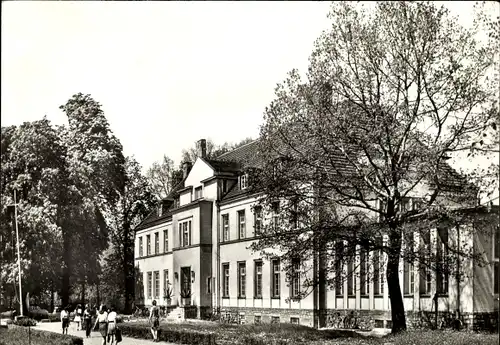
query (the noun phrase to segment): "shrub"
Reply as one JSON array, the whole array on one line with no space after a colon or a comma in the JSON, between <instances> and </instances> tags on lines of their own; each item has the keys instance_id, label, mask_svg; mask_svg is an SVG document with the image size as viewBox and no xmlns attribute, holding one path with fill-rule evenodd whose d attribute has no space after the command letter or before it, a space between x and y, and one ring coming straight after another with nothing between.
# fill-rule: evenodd
<instances>
[{"instance_id":1,"label":"shrub","mask_svg":"<svg viewBox=\"0 0 500 345\"><path fill-rule=\"evenodd\" d=\"M202 332L197 330L189 329L173 328L170 324L167 326L160 327L158 334L159 340L169 342L183 344L215 345L216 344L214 332ZM150 325L145 323L129 323L119 326L124 336L127 336L140 339L147 339L151 338Z\"/></svg>"},{"instance_id":2,"label":"shrub","mask_svg":"<svg viewBox=\"0 0 500 345\"><path fill-rule=\"evenodd\" d=\"M47 310L43 309L34 309L36 310L31 310L29 313L30 317L38 321L49 318L49 313Z\"/></svg>"},{"instance_id":3,"label":"shrub","mask_svg":"<svg viewBox=\"0 0 500 345\"><path fill-rule=\"evenodd\" d=\"M57 322L61 321L60 316L60 312L55 313L49 314L47 318L48 318L50 322Z\"/></svg>"},{"instance_id":4,"label":"shrub","mask_svg":"<svg viewBox=\"0 0 500 345\"><path fill-rule=\"evenodd\" d=\"M29 318L20 318L22 319L14 320L13 323L14 325L26 327L30 326L31 327L36 326L36 320Z\"/></svg>"},{"instance_id":5,"label":"shrub","mask_svg":"<svg viewBox=\"0 0 500 345\"><path fill-rule=\"evenodd\" d=\"M8 310L10 311L5 311L1 313L0 314L0 318L13 318L16 312L15 310Z\"/></svg>"},{"instance_id":6,"label":"shrub","mask_svg":"<svg viewBox=\"0 0 500 345\"><path fill-rule=\"evenodd\" d=\"M2 337L6 344L13 345L83 345L83 339L81 338L69 335L64 335L57 333L46 331L32 329L25 327L12 326L5 332L3 332Z\"/></svg>"}]
</instances>

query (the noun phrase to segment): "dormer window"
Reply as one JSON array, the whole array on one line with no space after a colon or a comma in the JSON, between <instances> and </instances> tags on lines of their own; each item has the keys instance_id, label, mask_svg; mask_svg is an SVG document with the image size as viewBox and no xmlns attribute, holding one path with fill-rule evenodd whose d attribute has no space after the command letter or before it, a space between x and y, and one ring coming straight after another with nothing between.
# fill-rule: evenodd
<instances>
[{"instance_id":1,"label":"dormer window","mask_svg":"<svg viewBox=\"0 0 500 345\"><path fill-rule=\"evenodd\" d=\"M194 198L195 200L199 199L203 197L202 187L201 186L196 188L195 189L195 198Z\"/></svg>"},{"instance_id":2,"label":"dormer window","mask_svg":"<svg viewBox=\"0 0 500 345\"><path fill-rule=\"evenodd\" d=\"M161 217L163 213L163 209L162 204L161 204L157 206L157 211L158 217Z\"/></svg>"},{"instance_id":3,"label":"dormer window","mask_svg":"<svg viewBox=\"0 0 500 345\"><path fill-rule=\"evenodd\" d=\"M247 188L248 186L248 174L244 174L240 176L240 189L242 190Z\"/></svg>"},{"instance_id":4,"label":"dormer window","mask_svg":"<svg viewBox=\"0 0 500 345\"><path fill-rule=\"evenodd\" d=\"M174 197L174 208L178 208L180 205L180 197L176 197L175 199Z\"/></svg>"}]
</instances>

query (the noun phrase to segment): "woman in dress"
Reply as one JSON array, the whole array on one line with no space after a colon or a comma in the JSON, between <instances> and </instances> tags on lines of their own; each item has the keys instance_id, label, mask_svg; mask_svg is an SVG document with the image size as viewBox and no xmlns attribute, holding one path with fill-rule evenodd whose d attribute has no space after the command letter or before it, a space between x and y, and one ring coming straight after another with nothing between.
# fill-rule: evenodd
<instances>
[{"instance_id":1,"label":"woman in dress","mask_svg":"<svg viewBox=\"0 0 500 345\"><path fill-rule=\"evenodd\" d=\"M88 338L90 337L91 329L91 324L92 312L89 304L87 304L83 314L83 321L86 333L86 337Z\"/></svg>"},{"instance_id":2,"label":"woman in dress","mask_svg":"<svg viewBox=\"0 0 500 345\"><path fill-rule=\"evenodd\" d=\"M74 320L76 324L76 329L78 332L81 328L82 316L83 313L82 308L80 304L78 304L75 312L75 316Z\"/></svg>"},{"instance_id":3,"label":"woman in dress","mask_svg":"<svg viewBox=\"0 0 500 345\"><path fill-rule=\"evenodd\" d=\"M105 305L101 305L101 306L98 313L97 314L96 321L94 325L94 329L95 328L99 325L99 331L102 337L102 345L106 345L107 331L107 324L108 312L107 314Z\"/></svg>"},{"instance_id":4,"label":"woman in dress","mask_svg":"<svg viewBox=\"0 0 500 345\"><path fill-rule=\"evenodd\" d=\"M112 345L115 340L117 314L113 305L110 309L107 320L108 320L108 343Z\"/></svg>"},{"instance_id":5,"label":"woman in dress","mask_svg":"<svg viewBox=\"0 0 500 345\"><path fill-rule=\"evenodd\" d=\"M156 300L153 300L152 303L153 305L150 311L149 320L151 324L151 331L153 336L153 340L154 342L158 342L159 341L157 336L159 325L159 309L156 305Z\"/></svg>"}]
</instances>

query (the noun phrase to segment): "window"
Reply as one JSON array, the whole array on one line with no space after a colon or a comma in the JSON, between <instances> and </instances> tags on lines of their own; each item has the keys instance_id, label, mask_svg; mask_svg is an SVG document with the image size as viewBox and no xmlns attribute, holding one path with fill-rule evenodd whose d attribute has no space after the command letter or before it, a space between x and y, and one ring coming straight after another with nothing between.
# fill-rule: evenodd
<instances>
[{"instance_id":1,"label":"window","mask_svg":"<svg viewBox=\"0 0 500 345\"><path fill-rule=\"evenodd\" d=\"M139 257L142 257L143 255L143 237L141 237L143 236L139 237Z\"/></svg>"},{"instance_id":2,"label":"window","mask_svg":"<svg viewBox=\"0 0 500 345\"><path fill-rule=\"evenodd\" d=\"M272 279L271 290L271 297L274 298L279 298L280 296L280 260L278 259L274 259L271 266L272 270L272 274L271 281Z\"/></svg>"},{"instance_id":3,"label":"window","mask_svg":"<svg viewBox=\"0 0 500 345\"><path fill-rule=\"evenodd\" d=\"M239 239L244 239L246 235L245 215L245 211L243 210L239 211L238 212L238 223Z\"/></svg>"},{"instance_id":4,"label":"window","mask_svg":"<svg viewBox=\"0 0 500 345\"><path fill-rule=\"evenodd\" d=\"M278 316L271 316L271 324L279 324L280 322L280 317Z\"/></svg>"},{"instance_id":5,"label":"window","mask_svg":"<svg viewBox=\"0 0 500 345\"><path fill-rule=\"evenodd\" d=\"M493 247L494 245L493 254L493 293L495 294L499 294L499 267L500 241L500 226L497 225L494 236L493 241Z\"/></svg>"},{"instance_id":6,"label":"window","mask_svg":"<svg viewBox=\"0 0 500 345\"><path fill-rule=\"evenodd\" d=\"M384 291L384 276L385 278L384 269L384 260L383 251L379 249L373 252L373 266L374 270L373 277L374 291L374 295L378 296L383 295ZM380 236L376 241L376 246L382 246L383 240Z\"/></svg>"},{"instance_id":7,"label":"window","mask_svg":"<svg viewBox=\"0 0 500 345\"><path fill-rule=\"evenodd\" d=\"M368 251L364 250L361 250L360 257L360 281L361 287L360 291L361 295L368 295L369 293L370 284L369 275L369 256Z\"/></svg>"},{"instance_id":8,"label":"window","mask_svg":"<svg viewBox=\"0 0 500 345\"><path fill-rule=\"evenodd\" d=\"M356 287L356 280L355 267L354 256L351 254L349 254L349 258L347 266L347 271L348 269L347 276L347 293L350 297L351 296L355 295Z\"/></svg>"},{"instance_id":9,"label":"window","mask_svg":"<svg viewBox=\"0 0 500 345\"><path fill-rule=\"evenodd\" d=\"M165 253L168 252L169 247L168 244L168 230L164 230L163 232L164 236L164 251Z\"/></svg>"},{"instance_id":10,"label":"window","mask_svg":"<svg viewBox=\"0 0 500 345\"><path fill-rule=\"evenodd\" d=\"M175 196L174 201L173 207L176 208L180 207L180 197L176 197Z\"/></svg>"},{"instance_id":11,"label":"window","mask_svg":"<svg viewBox=\"0 0 500 345\"><path fill-rule=\"evenodd\" d=\"M254 315L254 323L256 324L260 324L261 322L261 315Z\"/></svg>"},{"instance_id":12,"label":"window","mask_svg":"<svg viewBox=\"0 0 500 345\"><path fill-rule=\"evenodd\" d=\"M404 260L404 294L409 295L413 294L414 292L414 265L406 260Z\"/></svg>"},{"instance_id":13,"label":"window","mask_svg":"<svg viewBox=\"0 0 500 345\"><path fill-rule=\"evenodd\" d=\"M225 264L223 264L222 267L223 277L222 275L223 281L223 285L222 283L223 290L222 297L228 298L229 296L229 263Z\"/></svg>"},{"instance_id":14,"label":"window","mask_svg":"<svg viewBox=\"0 0 500 345\"><path fill-rule=\"evenodd\" d=\"M299 298L300 296L300 292L301 288L300 283L300 271L301 273L300 264L300 260L295 258L292 262L292 271L291 292L291 297L295 298Z\"/></svg>"},{"instance_id":15,"label":"window","mask_svg":"<svg viewBox=\"0 0 500 345\"><path fill-rule=\"evenodd\" d=\"M278 227L279 223L279 217L280 205L279 201L276 201L272 203L272 210L273 216L272 214L273 220L273 225L276 229Z\"/></svg>"},{"instance_id":16,"label":"window","mask_svg":"<svg viewBox=\"0 0 500 345\"><path fill-rule=\"evenodd\" d=\"M429 230L421 235L422 241L422 251L423 256L420 261L420 284L419 286L420 294L430 294L431 290L432 276L430 266L431 249L430 236L430 232Z\"/></svg>"},{"instance_id":17,"label":"window","mask_svg":"<svg viewBox=\"0 0 500 345\"><path fill-rule=\"evenodd\" d=\"M151 299L152 297L152 272L148 272L147 275L147 295L148 299Z\"/></svg>"},{"instance_id":18,"label":"window","mask_svg":"<svg viewBox=\"0 0 500 345\"><path fill-rule=\"evenodd\" d=\"M262 208L261 206L258 206L254 207L254 235L257 236L261 234L262 230Z\"/></svg>"},{"instance_id":19,"label":"window","mask_svg":"<svg viewBox=\"0 0 500 345\"><path fill-rule=\"evenodd\" d=\"M163 283L164 291L163 295L166 296L167 294L167 289L168 289L170 284L169 281L168 274L168 270L163 270Z\"/></svg>"},{"instance_id":20,"label":"window","mask_svg":"<svg viewBox=\"0 0 500 345\"><path fill-rule=\"evenodd\" d=\"M155 235L155 254L158 254L159 252L159 233L157 232L153 235Z\"/></svg>"},{"instance_id":21,"label":"window","mask_svg":"<svg viewBox=\"0 0 500 345\"><path fill-rule=\"evenodd\" d=\"M162 205L158 205L157 207L157 211L158 217L161 217L162 216L162 212L163 210Z\"/></svg>"},{"instance_id":22,"label":"window","mask_svg":"<svg viewBox=\"0 0 500 345\"><path fill-rule=\"evenodd\" d=\"M248 174L245 174L240 176L240 189L242 189L242 190L247 188L248 186Z\"/></svg>"},{"instance_id":23,"label":"window","mask_svg":"<svg viewBox=\"0 0 500 345\"><path fill-rule=\"evenodd\" d=\"M180 223L179 224L179 231L180 247L184 247L192 245L191 244L191 220Z\"/></svg>"},{"instance_id":24,"label":"window","mask_svg":"<svg viewBox=\"0 0 500 345\"><path fill-rule=\"evenodd\" d=\"M201 185L200 187L195 188L195 200L199 199L203 197L202 189Z\"/></svg>"},{"instance_id":25,"label":"window","mask_svg":"<svg viewBox=\"0 0 500 345\"><path fill-rule=\"evenodd\" d=\"M211 294L212 292L212 277L207 277L206 283L207 289L207 294Z\"/></svg>"},{"instance_id":26,"label":"window","mask_svg":"<svg viewBox=\"0 0 500 345\"><path fill-rule=\"evenodd\" d=\"M227 180L223 180L222 183L222 193L223 193L227 192L228 188L228 183L227 183L228 181Z\"/></svg>"},{"instance_id":27,"label":"window","mask_svg":"<svg viewBox=\"0 0 500 345\"><path fill-rule=\"evenodd\" d=\"M146 237L146 243L147 241L146 246L147 256L151 255L151 237L152 236L148 235Z\"/></svg>"},{"instance_id":28,"label":"window","mask_svg":"<svg viewBox=\"0 0 500 345\"><path fill-rule=\"evenodd\" d=\"M244 262L239 262L238 265L238 297L241 298L245 298L246 294L246 263Z\"/></svg>"},{"instance_id":29,"label":"window","mask_svg":"<svg viewBox=\"0 0 500 345\"><path fill-rule=\"evenodd\" d=\"M263 265L262 261L255 261L255 265L254 276L255 274L254 281L254 297L257 298L262 298L262 271Z\"/></svg>"},{"instance_id":30,"label":"window","mask_svg":"<svg viewBox=\"0 0 500 345\"><path fill-rule=\"evenodd\" d=\"M343 262L344 243L341 241L339 241L335 243L335 285L336 295L338 296L342 296L343 294Z\"/></svg>"},{"instance_id":31,"label":"window","mask_svg":"<svg viewBox=\"0 0 500 345\"><path fill-rule=\"evenodd\" d=\"M448 269L449 271L448 262L448 229L443 227L438 229L437 253L436 272L436 287L437 293L442 294L448 294L449 281L448 276Z\"/></svg>"},{"instance_id":32,"label":"window","mask_svg":"<svg viewBox=\"0 0 500 345\"><path fill-rule=\"evenodd\" d=\"M299 318L297 317L291 317L290 319L290 323L292 324L299 325Z\"/></svg>"},{"instance_id":33,"label":"window","mask_svg":"<svg viewBox=\"0 0 500 345\"><path fill-rule=\"evenodd\" d=\"M154 298L157 299L159 298L160 294L160 273L159 271L155 271L154 274Z\"/></svg>"},{"instance_id":34,"label":"window","mask_svg":"<svg viewBox=\"0 0 500 345\"><path fill-rule=\"evenodd\" d=\"M222 214L222 239L225 243L225 241L229 241L229 218L228 214L224 214L223 216Z\"/></svg>"},{"instance_id":35,"label":"window","mask_svg":"<svg viewBox=\"0 0 500 345\"><path fill-rule=\"evenodd\" d=\"M403 261L404 268L403 277L403 291L405 295L410 295L414 293L414 267L413 263L406 258L404 258ZM405 246L406 246L405 250L409 255L413 255L414 239L413 232L405 234Z\"/></svg>"}]
</instances>

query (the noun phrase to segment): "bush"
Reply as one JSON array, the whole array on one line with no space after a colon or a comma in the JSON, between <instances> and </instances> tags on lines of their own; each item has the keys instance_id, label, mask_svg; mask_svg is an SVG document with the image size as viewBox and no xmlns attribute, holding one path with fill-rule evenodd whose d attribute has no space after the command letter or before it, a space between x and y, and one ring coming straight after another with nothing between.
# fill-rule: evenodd
<instances>
[{"instance_id":1,"label":"bush","mask_svg":"<svg viewBox=\"0 0 500 345\"><path fill-rule=\"evenodd\" d=\"M16 313L16 311L14 310L8 310L10 311L5 311L1 313L0 314L0 318L10 318L12 319Z\"/></svg>"},{"instance_id":2,"label":"bush","mask_svg":"<svg viewBox=\"0 0 500 345\"><path fill-rule=\"evenodd\" d=\"M64 335L57 333L46 331L32 329L24 327L11 326L7 331L2 333L2 339L6 344L13 345L83 345L83 340L82 338L69 335Z\"/></svg>"},{"instance_id":3,"label":"bush","mask_svg":"<svg viewBox=\"0 0 500 345\"><path fill-rule=\"evenodd\" d=\"M159 340L174 343L185 344L214 345L216 344L214 332L203 332L191 329L185 329L173 328L170 324L159 328L158 335ZM124 336L127 336L140 339L147 339L151 338L150 324L142 323L127 323L119 326Z\"/></svg>"},{"instance_id":4,"label":"bush","mask_svg":"<svg viewBox=\"0 0 500 345\"><path fill-rule=\"evenodd\" d=\"M30 326L31 327L36 326L36 320L29 318L20 318L22 319L14 320L13 323L14 325L26 327Z\"/></svg>"},{"instance_id":5,"label":"bush","mask_svg":"<svg viewBox=\"0 0 500 345\"><path fill-rule=\"evenodd\" d=\"M39 321L43 319L48 319L49 317L49 313L47 310L43 309L34 309L29 312L30 317L38 321Z\"/></svg>"}]
</instances>

